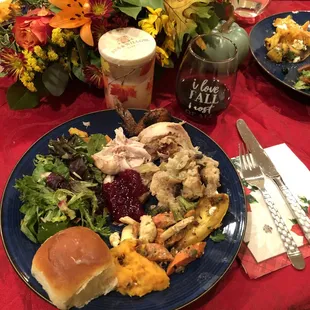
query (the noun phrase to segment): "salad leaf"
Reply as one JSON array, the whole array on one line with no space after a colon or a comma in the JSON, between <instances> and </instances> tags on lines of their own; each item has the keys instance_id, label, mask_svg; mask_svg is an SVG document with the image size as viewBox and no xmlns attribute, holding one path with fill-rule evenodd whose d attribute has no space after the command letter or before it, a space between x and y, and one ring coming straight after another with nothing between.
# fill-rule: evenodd
<instances>
[{"instance_id":1,"label":"salad leaf","mask_svg":"<svg viewBox=\"0 0 310 310\"><path fill-rule=\"evenodd\" d=\"M29 239L35 243L37 243L36 235L34 227L35 223L36 225L37 219L36 207L34 204L31 208L30 207L21 222L21 230Z\"/></svg>"},{"instance_id":2,"label":"salad leaf","mask_svg":"<svg viewBox=\"0 0 310 310\"><path fill-rule=\"evenodd\" d=\"M58 223L49 222L43 223L45 222L40 223L39 226L38 231L37 238L40 243L42 243L47 239L56 233L60 231L69 227L69 221L64 221L62 222L56 222Z\"/></svg>"},{"instance_id":3,"label":"salad leaf","mask_svg":"<svg viewBox=\"0 0 310 310\"><path fill-rule=\"evenodd\" d=\"M67 220L67 216L62 213L59 208L55 208L53 209L48 211L44 217L41 217L41 219L44 223L49 222L55 223L58 222L62 222Z\"/></svg>"},{"instance_id":4,"label":"salad leaf","mask_svg":"<svg viewBox=\"0 0 310 310\"><path fill-rule=\"evenodd\" d=\"M29 207L35 206L39 207L40 206L50 206L57 205L57 201L55 199L53 190L45 186L45 184L38 183L32 176L24 176L23 178L16 181L15 187L20 193L20 197L21 201L27 205L20 208L21 212L25 214L28 212Z\"/></svg>"},{"instance_id":5,"label":"salad leaf","mask_svg":"<svg viewBox=\"0 0 310 310\"><path fill-rule=\"evenodd\" d=\"M310 78L310 70L303 70L301 73L301 75L305 77Z\"/></svg>"},{"instance_id":6,"label":"salad leaf","mask_svg":"<svg viewBox=\"0 0 310 310\"><path fill-rule=\"evenodd\" d=\"M45 156L43 155L36 155L36 157L34 161L35 168L33 172L33 177L35 181L40 182L45 177L44 174L48 172L53 172L58 174L66 179L68 179L69 175L69 170L67 166L60 160L57 158L50 155Z\"/></svg>"},{"instance_id":7,"label":"salad leaf","mask_svg":"<svg viewBox=\"0 0 310 310\"><path fill-rule=\"evenodd\" d=\"M67 180L62 176L56 173L53 173L53 172L49 174L45 180L47 186L54 190L56 190L60 188L69 188L69 184L68 180Z\"/></svg>"},{"instance_id":8,"label":"salad leaf","mask_svg":"<svg viewBox=\"0 0 310 310\"><path fill-rule=\"evenodd\" d=\"M212 235L210 235L210 239L214 242L220 242L226 239L226 234L222 232L222 230L221 229L217 229L217 231L216 229Z\"/></svg>"},{"instance_id":9,"label":"salad leaf","mask_svg":"<svg viewBox=\"0 0 310 310\"><path fill-rule=\"evenodd\" d=\"M72 136L68 138L68 139L63 136L55 140L50 140L48 144L49 149L52 155L60 157L62 159L71 159L77 156L78 155L86 157L87 160L92 163L93 162L92 158L88 155L87 148L87 143L80 137L76 135L72 135Z\"/></svg>"},{"instance_id":10,"label":"salad leaf","mask_svg":"<svg viewBox=\"0 0 310 310\"><path fill-rule=\"evenodd\" d=\"M106 138L104 135L100 134L92 134L87 144L87 148L89 155L92 155L102 150L103 147L106 146L107 143Z\"/></svg>"},{"instance_id":11,"label":"salad leaf","mask_svg":"<svg viewBox=\"0 0 310 310\"><path fill-rule=\"evenodd\" d=\"M300 80L294 85L294 89L295 88L299 90L305 90L310 89L310 85L308 85L304 82Z\"/></svg>"}]
</instances>

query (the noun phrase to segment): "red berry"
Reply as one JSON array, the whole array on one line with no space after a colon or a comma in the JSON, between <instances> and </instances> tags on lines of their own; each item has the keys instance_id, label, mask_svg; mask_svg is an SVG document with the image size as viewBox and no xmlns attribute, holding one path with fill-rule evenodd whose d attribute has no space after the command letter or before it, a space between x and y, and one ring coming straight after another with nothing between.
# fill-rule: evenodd
<instances>
[{"instance_id":1,"label":"red berry","mask_svg":"<svg viewBox=\"0 0 310 310\"><path fill-rule=\"evenodd\" d=\"M112 183L103 184L103 194L109 211L114 221L119 221L120 217L129 216L137 221L140 221L140 216L144 215L144 211L140 202L138 198L148 191L146 187L142 182L141 176L137 171L131 170L125 170L117 175Z\"/></svg>"}]
</instances>

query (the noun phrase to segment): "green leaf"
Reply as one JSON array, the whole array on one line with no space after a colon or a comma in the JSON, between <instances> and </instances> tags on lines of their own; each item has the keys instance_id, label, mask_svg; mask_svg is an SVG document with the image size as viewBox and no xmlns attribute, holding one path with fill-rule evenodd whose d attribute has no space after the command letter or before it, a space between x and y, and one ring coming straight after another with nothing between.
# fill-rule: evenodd
<instances>
[{"instance_id":1,"label":"green leaf","mask_svg":"<svg viewBox=\"0 0 310 310\"><path fill-rule=\"evenodd\" d=\"M196 3L192 5L189 8L184 11L184 15L189 18L192 18L192 15L196 15L201 18L207 18L207 19L211 17L211 15L209 11L213 9L212 8L203 3Z\"/></svg>"},{"instance_id":2,"label":"green leaf","mask_svg":"<svg viewBox=\"0 0 310 310\"><path fill-rule=\"evenodd\" d=\"M44 85L49 92L54 96L60 96L65 90L67 86L69 78L69 74L68 73L63 67L60 63L53 63L52 65L47 68L44 72L42 76L42 80Z\"/></svg>"},{"instance_id":3,"label":"green leaf","mask_svg":"<svg viewBox=\"0 0 310 310\"><path fill-rule=\"evenodd\" d=\"M37 243L37 241L36 234L34 230L34 226L37 221L36 206L34 205L29 209L28 208L27 212L21 222L21 230L32 242Z\"/></svg>"},{"instance_id":4,"label":"green leaf","mask_svg":"<svg viewBox=\"0 0 310 310\"><path fill-rule=\"evenodd\" d=\"M249 203L257 203L257 200L251 195L246 195L246 198Z\"/></svg>"},{"instance_id":5,"label":"green leaf","mask_svg":"<svg viewBox=\"0 0 310 310\"><path fill-rule=\"evenodd\" d=\"M37 238L40 243L42 243L47 239L58 232L65 229L69 227L69 221L66 221L62 222L58 222L54 223L52 222L40 223L39 225Z\"/></svg>"},{"instance_id":6,"label":"green leaf","mask_svg":"<svg viewBox=\"0 0 310 310\"><path fill-rule=\"evenodd\" d=\"M189 18L185 16L184 12L194 4L198 2L203 3L209 4L210 0L182 0L178 1L174 0L164 0L165 11L166 11L170 19L175 21L176 38L175 45L175 50L178 57L183 48L183 44L191 38L197 35L196 27L197 29L197 24L194 20Z\"/></svg>"},{"instance_id":7,"label":"green leaf","mask_svg":"<svg viewBox=\"0 0 310 310\"><path fill-rule=\"evenodd\" d=\"M209 10L210 16L211 14L210 18L202 18L197 15L196 15L193 17L196 22L198 26L197 28L197 32L200 34L206 34L210 33L211 30L216 27L219 22L220 19L218 17L214 12L210 12Z\"/></svg>"},{"instance_id":8,"label":"green leaf","mask_svg":"<svg viewBox=\"0 0 310 310\"><path fill-rule=\"evenodd\" d=\"M102 149L106 144L106 139L104 135L100 134L92 134L90 137L90 139L87 144L87 147L89 155L92 155L102 150Z\"/></svg>"},{"instance_id":9,"label":"green leaf","mask_svg":"<svg viewBox=\"0 0 310 310\"><path fill-rule=\"evenodd\" d=\"M9 87L8 92L7 90L6 98L11 109L14 110L19 110L28 109L36 107L39 103L39 96L37 92L31 92L19 81Z\"/></svg>"},{"instance_id":10,"label":"green leaf","mask_svg":"<svg viewBox=\"0 0 310 310\"><path fill-rule=\"evenodd\" d=\"M91 64L97 66L95 67L101 68L101 60L100 55L96 53L92 50L89 52L90 62Z\"/></svg>"},{"instance_id":11,"label":"green leaf","mask_svg":"<svg viewBox=\"0 0 310 310\"><path fill-rule=\"evenodd\" d=\"M142 9L142 7L132 6L116 6L121 12L135 19L137 19L138 14L139 14Z\"/></svg>"},{"instance_id":12,"label":"green leaf","mask_svg":"<svg viewBox=\"0 0 310 310\"><path fill-rule=\"evenodd\" d=\"M219 229L217 229L217 231L216 229L212 235L210 235L210 239L214 242L220 242L226 239L226 234L224 233Z\"/></svg>"},{"instance_id":13,"label":"green leaf","mask_svg":"<svg viewBox=\"0 0 310 310\"><path fill-rule=\"evenodd\" d=\"M60 12L62 10L56 6L52 4L49 6L49 10L56 14Z\"/></svg>"},{"instance_id":14,"label":"green leaf","mask_svg":"<svg viewBox=\"0 0 310 310\"><path fill-rule=\"evenodd\" d=\"M76 77L81 81L85 83L86 82L83 71L82 66L77 66L79 67L73 66L72 69L72 71L75 77Z\"/></svg>"},{"instance_id":15,"label":"green leaf","mask_svg":"<svg viewBox=\"0 0 310 310\"><path fill-rule=\"evenodd\" d=\"M3 77L7 75L3 70L1 73L0 71L0 77Z\"/></svg>"},{"instance_id":16,"label":"green leaf","mask_svg":"<svg viewBox=\"0 0 310 310\"><path fill-rule=\"evenodd\" d=\"M298 224L297 220L295 219L290 219L290 221L294 224Z\"/></svg>"},{"instance_id":17,"label":"green leaf","mask_svg":"<svg viewBox=\"0 0 310 310\"><path fill-rule=\"evenodd\" d=\"M76 44L77 49L79 56L82 67L84 67L88 64L87 57L87 51L88 49L86 45L79 36L75 36L74 40Z\"/></svg>"},{"instance_id":18,"label":"green leaf","mask_svg":"<svg viewBox=\"0 0 310 310\"><path fill-rule=\"evenodd\" d=\"M41 98L46 97L50 95L50 93L47 89L43 83L42 78L42 74L38 74L37 72L34 82L36 89L37 87L37 91L39 98Z\"/></svg>"},{"instance_id":19,"label":"green leaf","mask_svg":"<svg viewBox=\"0 0 310 310\"><path fill-rule=\"evenodd\" d=\"M302 81L298 81L294 86L295 89L300 90L305 90L310 89L310 85L308 85L304 82Z\"/></svg>"},{"instance_id":20,"label":"green leaf","mask_svg":"<svg viewBox=\"0 0 310 310\"><path fill-rule=\"evenodd\" d=\"M154 9L160 8L164 8L163 4L163 0L123 0L122 3L126 3L130 4L134 6L141 7L146 7L148 6Z\"/></svg>"},{"instance_id":21,"label":"green leaf","mask_svg":"<svg viewBox=\"0 0 310 310\"><path fill-rule=\"evenodd\" d=\"M310 78L310 70L303 70L302 72L302 76L309 78Z\"/></svg>"}]
</instances>

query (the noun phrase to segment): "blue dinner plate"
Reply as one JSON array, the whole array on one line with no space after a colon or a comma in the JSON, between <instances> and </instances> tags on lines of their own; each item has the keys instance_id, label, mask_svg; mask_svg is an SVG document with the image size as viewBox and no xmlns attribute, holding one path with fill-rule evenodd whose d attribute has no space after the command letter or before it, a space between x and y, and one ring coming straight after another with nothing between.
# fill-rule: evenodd
<instances>
[{"instance_id":1,"label":"blue dinner plate","mask_svg":"<svg viewBox=\"0 0 310 310\"><path fill-rule=\"evenodd\" d=\"M221 174L221 187L219 191L229 194L230 198L229 210L223 221L223 229L227 236L226 240L215 244L211 239L208 239L205 254L199 259L189 265L184 274L175 274L171 276L170 288L160 292L153 292L141 298L123 296L116 292L97 298L84 307L88 310L103 309L146 309L150 310L169 309L177 309L190 303L208 291L221 279L236 257L244 235L246 223L246 216L245 199L242 184L230 160L221 148L210 138L198 129L186 123L184 126L192 140L194 146L199 146L203 153L219 161ZM21 204L17 190L14 188L15 180L20 178L24 175L31 175L34 168L33 161L36 154L48 154L48 141L67 133L70 126L85 130L82 122L90 122L91 126L87 130L90 134L97 133L103 133L113 137L115 128L120 126L121 120L114 110L106 110L81 116L67 122L50 131L35 143L24 155L14 169L8 181L3 197L1 215L1 229L4 246L9 259L14 268L23 281L40 296L49 302L48 296L41 286L31 275L32 258L40 245L31 242L20 230L20 222L23 216L19 211ZM141 118L145 111L139 110L132 110L133 115L137 120Z\"/></svg>"},{"instance_id":2,"label":"blue dinner plate","mask_svg":"<svg viewBox=\"0 0 310 310\"><path fill-rule=\"evenodd\" d=\"M264 44L265 38L270 37L274 34L276 28L272 25L275 18L284 18L288 16L288 15L292 15L292 17L297 23L301 25L310 19L310 11L296 11L291 12L285 12L273 15L266 18L257 23L253 28L250 34L250 45L251 51L254 57L260 66L269 74L280 82L294 90L305 95L310 96L310 90L298 90L294 88L294 84L297 82L299 74L298 74L297 68L306 64L310 64L310 56L302 62L296 63L283 62L278 64L272 61L266 56L267 50ZM287 74L284 73L288 70Z\"/></svg>"}]
</instances>

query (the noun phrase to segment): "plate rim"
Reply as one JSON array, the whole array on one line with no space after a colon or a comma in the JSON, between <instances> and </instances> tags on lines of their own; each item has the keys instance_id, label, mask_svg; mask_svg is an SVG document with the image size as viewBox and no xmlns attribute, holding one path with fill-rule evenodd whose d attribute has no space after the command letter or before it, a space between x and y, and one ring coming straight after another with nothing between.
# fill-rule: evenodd
<instances>
[{"instance_id":1,"label":"plate rim","mask_svg":"<svg viewBox=\"0 0 310 310\"><path fill-rule=\"evenodd\" d=\"M307 93L301 90L296 89L292 86L283 81L270 72L267 68L265 68L255 55L255 54L251 45L251 37L254 30L257 26L258 25L267 19L277 16L281 14L292 14L305 13L309 13L310 15L310 10L299 10L295 11L292 11L276 13L266 17L258 22L254 26L251 30L249 35L250 47L251 53L254 58L261 68L270 76L282 84L291 89L294 91L298 92L300 94L310 97L310 93L309 92Z\"/></svg>"},{"instance_id":2,"label":"plate rim","mask_svg":"<svg viewBox=\"0 0 310 310\"><path fill-rule=\"evenodd\" d=\"M99 112L111 111L115 111L115 109L103 109L83 114L72 118L64 122L63 122L49 130L30 145L17 162L14 166L8 178L4 188L0 206L0 231L1 239L5 253L13 269L18 276L27 287L38 296L46 302L53 306L55 306L50 300L44 296L33 287L30 284L19 269L17 265L13 263L11 257L7 248L3 233L3 229L2 225L3 221L2 211L3 207L3 203L9 182L12 176L20 162L32 148L32 147L44 137L51 133L52 131L65 124L78 118L86 116L91 114L95 114ZM226 274L235 260L240 250L244 238L247 224L246 198L244 189L241 178L233 164L231 159L217 142L213 140L210 136L194 125L190 123L172 115L173 119L184 123L185 124L189 125L199 131L204 135L208 137L224 154L235 171L240 185L242 190L242 195L244 202L245 209L244 216L241 238L239 243L238 248L231 261L225 269L223 273L218 278L210 287L195 298L188 302L174 309L174 310L178 310L183 308L193 303L208 293ZM141 111L145 112L149 110L143 109L131 108L128 110Z\"/></svg>"}]
</instances>

